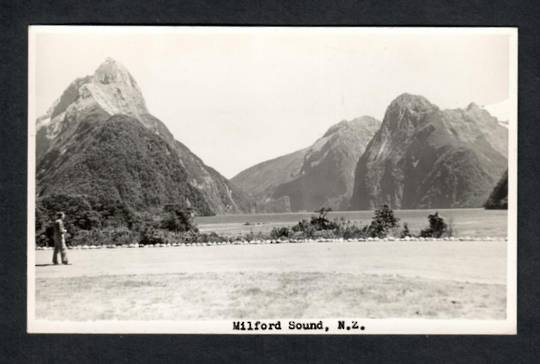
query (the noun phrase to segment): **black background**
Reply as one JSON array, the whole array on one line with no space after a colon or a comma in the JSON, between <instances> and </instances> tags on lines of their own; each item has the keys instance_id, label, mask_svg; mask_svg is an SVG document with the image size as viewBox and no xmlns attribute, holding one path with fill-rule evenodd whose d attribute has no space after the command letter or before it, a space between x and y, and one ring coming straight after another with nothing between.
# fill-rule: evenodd
<instances>
[{"instance_id":1,"label":"black background","mask_svg":"<svg viewBox=\"0 0 540 364\"><path fill-rule=\"evenodd\" d=\"M0 218L2 229L0 241L0 363L24 362L29 363L111 362L118 363L177 362L311 362L461 362L468 363L501 362L524 363L539 361L540 343L538 332L540 310L538 269L539 265L540 219L535 207L540 206L538 181L540 165L538 145L540 93L539 33L540 1L393 1L232 1L118 1L6 1L0 0L0 22L2 29L0 36L0 147ZM31 24L125 24L180 25L326 25L349 26L357 25L446 26L519 26L519 94L518 259L518 336L238 336L196 335L50 335L26 333L26 255L27 71L27 26Z\"/></svg>"}]
</instances>

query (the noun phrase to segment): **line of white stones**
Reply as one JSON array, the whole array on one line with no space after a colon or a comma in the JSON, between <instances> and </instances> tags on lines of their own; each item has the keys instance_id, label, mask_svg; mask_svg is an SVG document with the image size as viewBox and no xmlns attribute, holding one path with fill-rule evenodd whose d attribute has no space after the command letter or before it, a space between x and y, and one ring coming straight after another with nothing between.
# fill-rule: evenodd
<instances>
[{"instance_id":1,"label":"line of white stones","mask_svg":"<svg viewBox=\"0 0 540 364\"><path fill-rule=\"evenodd\" d=\"M351 243L377 241L464 241L498 241L503 240L507 241L507 237L473 237L468 236L464 237L455 237L433 238L414 237L396 238L389 237L385 238L348 239L339 238L337 239L299 239L301 240L285 239L257 240L248 241L244 240L231 241L211 242L177 243L169 244L141 244L137 243L117 245L113 244L99 245L81 245L67 248L76 250L99 249L132 248L150 248L173 247L213 246L230 245L251 245L274 244L303 243L310 243L314 242L325 243ZM38 245L37 250L52 250L52 247L39 247Z\"/></svg>"}]
</instances>

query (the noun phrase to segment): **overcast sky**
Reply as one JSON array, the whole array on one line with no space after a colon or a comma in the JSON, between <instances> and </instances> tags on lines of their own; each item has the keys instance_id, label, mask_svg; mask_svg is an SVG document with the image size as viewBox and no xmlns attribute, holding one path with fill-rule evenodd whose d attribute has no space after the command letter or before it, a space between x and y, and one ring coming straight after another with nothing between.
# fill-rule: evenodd
<instances>
[{"instance_id":1,"label":"overcast sky","mask_svg":"<svg viewBox=\"0 0 540 364\"><path fill-rule=\"evenodd\" d=\"M466 107L470 102L486 105L503 103L509 96L509 36L501 33L472 32L467 34L463 31L429 33L403 29L390 31L342 28L329 29L319 28L270 29L238 28L223 29L163 28L119 30L113 33L106 28L87 27L65 33L54 30L40 31L35 37L35 56L36 114L43 114L74 78L90 74L109 56L124 64L137 81L144 95L149 111L164 122L175 136L208 164L229 178L255 164L305 147L311 144L336 122L364 115L370 115L382 120L386 108L393 99L403 92L423 95L442 108Z\"/></svg>"}]
</instances>

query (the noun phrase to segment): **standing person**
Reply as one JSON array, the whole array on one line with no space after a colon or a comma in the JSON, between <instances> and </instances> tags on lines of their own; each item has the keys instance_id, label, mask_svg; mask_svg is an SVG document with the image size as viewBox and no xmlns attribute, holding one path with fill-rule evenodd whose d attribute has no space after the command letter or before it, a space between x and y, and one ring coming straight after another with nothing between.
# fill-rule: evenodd
<instances>
[{"instance_id":1,"label":"standing person","mask_svg":"<svg viewBox=\"0 0 540 364\"><path fill-rule=\"evenodd\" d=\"M54 223L54 244L53 263L57 266L58 262L57 256L59 252L61 255L62 264L68 264L67 251L65 240L65 234L67 231L65 230L63 221L66 215L62 212L57 212L56 219Z\"/></svg>"}]
</instances>

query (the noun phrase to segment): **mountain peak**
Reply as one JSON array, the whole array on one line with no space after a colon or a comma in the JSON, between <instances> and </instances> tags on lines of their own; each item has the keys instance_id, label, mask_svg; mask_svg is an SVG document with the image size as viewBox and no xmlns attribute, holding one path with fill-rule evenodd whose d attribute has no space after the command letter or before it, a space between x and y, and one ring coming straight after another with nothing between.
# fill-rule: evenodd
<instances>
[{"instance_id":1,"label":"mountain peak","mask_svg":"<svg viewBox=\"0 0 540 364\"><path fill-rule=\"evenodd\" d=\"M48 150L49 142L53 141L59 133L69 129L70 133L74 131L80 121L91 115L104 113L110 116L117 114L122 114L132 116L151 129L155 129L153 124L149 124L144 116L148 113L142 93L135 80L124 66L110 57L98 66L93 75L78 78L69 84L61 95L48 110L46 115L39 118L38 129L46 128L41 133L45 135L42 151Z\"/></svg>"},{"instance_id":2,"label":"mountain peak","mask_svg":"<svg viewBox=\"0 0 540 364\"><path fill-rule=\"evenodd\" d=\"M252 209L250 199L181 143L176 140L164 124L147 111L143 95L135 80L124 66L110 56L99 65L93 74L79 78L71 82L45 115L39 118L36 139L36 159L38 163L38 190L41 195L58 192L89 195L98 199L104 197L134 202L132 206L142 212L170 201L184 201L187 197L193 208L204 214L248 212ZM55 158L69 149L70 158ZM85 159L92 162L78 164ZM103 159L103 163L93 163Z\"/></svg>"},{"instance_id":3,"label":"mountain peak","mask_svg":"<svg viewBox=\"0 0 540 364\"><path fill-rule=\"evenodd\" d=\"M356 125L366 127L380 126L381 122L381 121L371 116L367 115L363 115L348 122L352 125Z\"/></svg>"},{"instance_id":4,"label":"mountain peak","mask_svg":"<svg viewBox=\"0 0 540 364\"><path fill-rule=\"evenodd\" d=\"M350 121L344 120L341 121L333 125L329 128L328 128L326 132L323 136L324 137L328 136L338 131L346 128L350 126Z\"/></svg>"},{"instance_id":5,"label":"mountain peak","mask_svg":"<svg viewBox=\"0 0 540 364\"><path fill-rule=\"evenodd\" d=\"M106 57L104 61L98 66L98 69L105 68L120 68L125 69L125 68L120 62L115 59L111 57Z\"/></svg>"},{"instance_id":6,"label":"mountain peak","mask_svg":"<svg viewBox=\"0 0 540 364\"><path fill-rule=\"evenodd\" d=\"M472 102L467 106L466 110L470 111L473 110L477 110L481 109L480 106L473 102Z\"/></svg>"},{"instance_id":7,"label":"mountain peak","mask_svg":"<svg viewBox=\"0 0 540 364\"><path fill-rule=\"evenodd\" d=\"M392 131L399 130L412 130L419 126L424 118L423 115L438 110L437 106L433 104L424 97L420 95L415 95L407 93L403 93L393 100L387 108L383 121L383 129Z\"/></svg>"},{"instance_id":8,"label":"mountain peak","mask_svg":"<svg viewBox=\"0 0 540 364\"><path fill-rule=\"evenodd\" d=\"M133 78L125 67L120 63L111 57L107 57L105 61L101 63L94 73L95 80L103 84L106 84L118 82L128 82L132 87L136 87L136 84Z\"/></svg>"},{"instance_id":9,"label":"mountain peak","mask_svg":"<svg viewBox=\"0 0 540 364\"><path fill-rule=\"evenodd\" d=\"M471 104L468 109L442 110L422 96L404 94L396 98L387 109L381 130L370 142L358 162L355 173L355 184L350 206L354 209L364 210L387 204L393 208L409 209L426 208L481 207L495 182L506 166L507 133L485 114L476 111L477 105Z\"/></svg>"},{"instance_id":10,"label":"mountain peak","mask_svg":"<svg viewBox=\"0 0 540 364\"><path fill-rule=\"evenodd\" d=\"M351 120L343 120L331 126L322 137L326 137L337 132L344 130L358 129L362 128L366 128L370 129L379 127L381 122L378 120L370 116L365 115Z\"/></svg>"},{"instance_id":11,"label":"mountain peak","mask_svg":"<svg viewBox=\"0 0 540 364\"><path fill-rule=\"evenodd\" d=\"M435 107L428 99L423 96L406 93L403 93L394 99L390 104L389 109L394 108L404 108L409 109L415 111L423 111L431 109Z\"/></svg>"}]
</instances>

